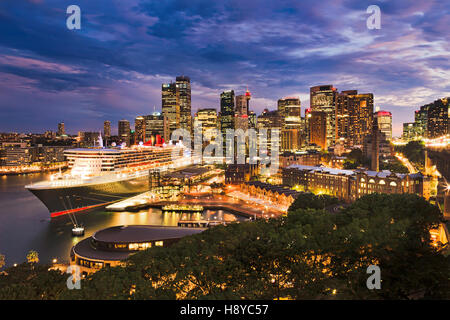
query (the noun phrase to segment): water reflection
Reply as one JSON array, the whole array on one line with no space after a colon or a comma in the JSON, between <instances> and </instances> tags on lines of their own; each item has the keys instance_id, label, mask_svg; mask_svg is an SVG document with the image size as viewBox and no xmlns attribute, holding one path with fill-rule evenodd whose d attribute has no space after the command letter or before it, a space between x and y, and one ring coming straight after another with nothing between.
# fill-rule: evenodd
<instances>
[{"instance_id":1,"label":"water reflection","mask_svg":"<svg viewBox=\"0 0 450 320\"><path fill-rule=\"evenodd\" d=\"M100 209L75 214L77 221L85 227L85 237L71 237L72 224L68 216L63 216L50 219L48 211L42 203L24 188L24 185L45 179L48 175L44 174L28 175L1 177L0 182L0 253L5 255L7 267L24 261L27 253L31 249L38 251L41 263L50 263L55 257L60 261L68 261L70 248L79 241L93 234L97 230L116 225L155 225L176 226L179 220L220 220L231 221L245 219L221 210L206 210L202 213L164 213L160 210L151 208L137 212L110 212Z\"/></svg>"}]
</instances>

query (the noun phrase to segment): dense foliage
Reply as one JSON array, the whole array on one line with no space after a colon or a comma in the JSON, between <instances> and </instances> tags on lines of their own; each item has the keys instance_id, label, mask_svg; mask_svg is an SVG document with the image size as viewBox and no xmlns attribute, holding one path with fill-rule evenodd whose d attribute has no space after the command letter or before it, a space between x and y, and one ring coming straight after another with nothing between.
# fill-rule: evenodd
<instances>
[{"instance_id":1,"label":"dense foliage","mask_svg":"<svg viewBox=\"0 0 450 320\"><path fill-rule=\"evenodd\" d=\"M67 276L55 270L48 270L48 266L41 265L33 263L25 263L9 268L5 271L6 274L0 275L0 300L11 299L29 299L38 300L57 299L61 297L63 291L67 291L66 282Z\"/></svg>"},{"instance_id":2,"label":"dense foliage","mask_svg":"<svg viewBox=\"0 0 450 320\"><path fill-rule=\"evenodd\" d=\"M395 147L395 150L399 152L404 154L404 156L408 158L408 160L415 164L419 166L419 167L424 166L425 158L425 144L421 141L411 141L404 145L400 145Z\"/></svg>"},{"instance_id":3,"label":"dense foliage","mask_svg":"<svg viewBox=\"0 0 450 320\"><path fill-rule=\"evenodd\" d=\"M393 159L389 159L388 162L380 161L380 170L388 170L392 172L405 174L409 173L409 171L407 167L402 164L397 158L391 158Z\"/></svg>"},{"instance_id":4,"label":"dense foliage","mask_svg":"<svg viewBox=\"0 0 450 320\"><path fill-rule=\"evenodd\" d=\"M365 158L361 149L353 149L352 151L344 155L346 158L343 165L344 169L355 169L359 167L368 167L370 164L370 159Z\"/></svg>"},{"instance_id":5,"label":"dense foliage","mask_svg":"<svg viewBox=\"0 0 450 320\"><path fill-rule=\"evenodd\" d=\"M325 194L316 195L312 193L308 192L302 192L295 200L289 208L288 213L293 212L299 209L324 209L332 205L339 203L339 199L333 196Z\"/></svg>"},{"instance_id":6,"label":"dense foliage","mask_svg":"<svg viewBox=\"0 0 450 320\"><path fill-rule=\"evenodd\" d=\"M364 197L338 213L332 213L322 209L334 199L323 197L319 200L306 193L302 201L296 201L286 217L214 227L199 234L184 238L170 248L155 247L131 256L125 267L105 268L82 281L80 290L60 290L56 288L51 293L44 283L45 297L65 299L273 299L281 298L302 299L375 299L450 298L449 259L430 244L429 229L437 225L441 217L439 210L421 198L414 195L386 195L374 194ZM1 280L4 285L0 285L0 297L31 297L30 293L24 289L26 274L18 279L20 285L16 288L13 279ZM370 290L366 288L367 267L374 264L381 268L382 289ZM53 280L55 287L65 286L65 279ZM311 208L305 208L306 197L310 197ZM42 292L36 291L34 297L39 299ZM44 271L42 277L50 277L50 273Z\"/></svg>"}]
</instances>

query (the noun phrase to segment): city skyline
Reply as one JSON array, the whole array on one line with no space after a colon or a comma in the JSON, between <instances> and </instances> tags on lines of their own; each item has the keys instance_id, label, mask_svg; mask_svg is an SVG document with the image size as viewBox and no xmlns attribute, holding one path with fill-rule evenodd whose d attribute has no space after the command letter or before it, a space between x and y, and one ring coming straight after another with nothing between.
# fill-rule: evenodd
<instances>
[{"instance_id":1,"label":"city skyline","mask_svg":"<svg viewBox=\"0 0 450 320\"><path fill-rule=\"evenodd\" d=\"M192 88L192 116L200 108L220 108L220 92L234 89L239 96L248 87L252 94L251 109L260 114L265 108L276 109L278 99L293 95L300 98L303 110L309 107L309 90L312 86L331 84L340 91L356 89L360 92L374 93L374 106L393 113L393 136L401 135L403 122L413 122L415 109L450 94L447 30L449 5L432 1L422 1L412 4L405 1L371 3L351 1L334 4L328 1L321 4L330 10L317 10L314 2L306 1L299 4L255 2L225 4L202 2L187 7L181 0L158 3L143 1L111 4L80 2L82 21L80 30L68 30L65 25L67 4L54 1L31 0L23 3L3 2L0 6L1 18L0 45L0 79L2 83L0 109L2 131L41 132L55 127L58 122L65 122L67 133L102 129L104 120L111 120L113 131L119 119L133 120L137 115L145 115L161 109L161 84L169 82L179 75L190 76ZM381 30L369 30L366 26L366 8L372 3L380 6L382 17ZM26 20L16 12L27 12Z\"/></svg>"}]
</instances>

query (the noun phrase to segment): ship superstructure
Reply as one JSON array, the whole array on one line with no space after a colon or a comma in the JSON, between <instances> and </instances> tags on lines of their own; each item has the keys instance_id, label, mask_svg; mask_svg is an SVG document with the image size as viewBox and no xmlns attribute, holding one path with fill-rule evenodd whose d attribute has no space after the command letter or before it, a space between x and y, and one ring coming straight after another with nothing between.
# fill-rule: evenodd
<instances>
[{"instance_id":1,"label":"ship superstructure","mask_svg":"<svg viewBox=\"0 0 450 320\"><path fill-rule=\"evenodd\" d=\"M55 174L47 181L43 181L26 186L26 188L42 201L50 211L52 217L103 205L127 198L149 190L148 179L149 170L159 170L164 171L185 166L191 164L191 156L181 144L176 145L154 146L135 146L128 148L81 148L65 150L65 154L69 167L68 172Z\"/></svg>"}]
</instances>

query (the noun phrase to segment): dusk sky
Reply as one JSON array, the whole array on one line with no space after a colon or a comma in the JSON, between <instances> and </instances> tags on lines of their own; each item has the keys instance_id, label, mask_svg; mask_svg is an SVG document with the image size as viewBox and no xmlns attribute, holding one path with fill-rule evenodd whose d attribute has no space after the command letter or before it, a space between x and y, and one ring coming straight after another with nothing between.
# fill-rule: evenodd
<instances>
[{"instance_id":1,"label":"dusk sky","mask_svg":"<svg viewBox=\"0 0 450 320\"><path fill-rule=\"evenodd\" d=\"M68 133L75 134L78 130L97 131L103 129L103 120L110 120L115 133L118 120L124 118L134 124L134 117L161 110L161 84L175 79L178 74L191 77L193 111L203 107L219 108L219 95L223 90L234 89L239 95L248 87L252 94L250 108L259 114L264 108L275 109L277 99L287 96L299 96L302 104L302 114L309 105L309 87L332 83L339 91L357 89L360 93L373 92L376 107L393 112L394 135L401 134L401 123L412 121L415 110L422 105L450 95L450 1L369 0L290 1L278 0L267 1L243 0L226 1L204 0L164 0L160 1L136 0L1 0L0 6L0 131L37 132L56 131L58 122L64 121ZM66 8L74 4L81 8L81 30L68 30L66 26ZM381 9L381 30L369 30L366 25L368 5L378 5Z\"/></svg>"}]
</instances>

